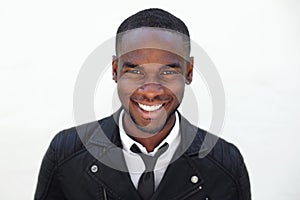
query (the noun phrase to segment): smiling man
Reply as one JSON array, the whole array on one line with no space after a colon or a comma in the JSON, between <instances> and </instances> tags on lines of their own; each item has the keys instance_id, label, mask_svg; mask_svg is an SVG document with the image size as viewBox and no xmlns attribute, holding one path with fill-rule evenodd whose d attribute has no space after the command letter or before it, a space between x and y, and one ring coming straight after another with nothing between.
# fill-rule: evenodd
<instances>
[{"instance_id":1,"label":"smiling man","mask_svg":"<svg viewBox=\"0 0 300 200\"><path fill-rule=\"evenodd\" d=\"M188 57L189 46L185 45L189 39L185 35L171 30L153 27L143 27L126 31L119 35L117 43L117 57L114 57L113 64L113 75L118 87L118 92L120 100L124 109L124 125L127 133L140 143L150 152L167 136L173 127L175 122L175 112L181 102L183 97L185 84L189 84L192 80L193 64L193 59ZM123 26L121 25L120 30Z\"/></svg>"},{"instance_id":2,"label":"smiling man","mask_svg":"<svg viewBox=\"0 0 300 200\"><path fill-rule=\"evenodd\" d=\"M197 199L210 200L247 200L251 199L248 174L242 157L238 149L228 142L190 124L177 110L184 96L185 86L192 82L193 72L193 59L190 55L190 36L187 27L180 19L161 9L148 9L139 12L129 17L119 26L116 39L116 54L113 58L112 65L113 79L116 83L119 97L122 105L120 109L110 117L98 121L64 130L55 136L43 160L35 196L35 200L65 200L112 199L145 200L156 199L167 200L171 199L190 200ZM211 147L204 142L206 137L216 138L216 143Z\"/></svg>"}]
</instances>

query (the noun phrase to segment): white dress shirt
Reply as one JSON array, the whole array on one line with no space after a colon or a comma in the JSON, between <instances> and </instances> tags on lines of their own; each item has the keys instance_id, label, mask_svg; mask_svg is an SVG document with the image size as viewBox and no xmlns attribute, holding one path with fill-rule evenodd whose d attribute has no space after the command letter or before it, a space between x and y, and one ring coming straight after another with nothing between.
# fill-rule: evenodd
<instances>
[{"instance_id":1,"label":"white dress shirt","mask_svg":"<svg viewBox=\"0 0 300 200\"><path fill-rule=\"evenodd\" d=\"M155 190L161 181L166 170L172 158L180 143L181 139L179 132L179 121L177 112L175 112L175 123L172 129L168 135L153 151L148 153L145 147L141 144L129 137L124 130L122 121L124 113L124 110L122 110L119 119L119 125L120 137L123 147L123 152L126 164L129 171L130 177L136 189L138 186L138 182L142 174L145 170L145 166L143 161L141 157L136 153L132 152L130 149L133 144L136 144L141 151L143 153L147 155L154 156L157 151L163 144L168 143L169 145L168 149L159 157L156 163L154 170L154 174Z\"/></svg>"}]
</instances>

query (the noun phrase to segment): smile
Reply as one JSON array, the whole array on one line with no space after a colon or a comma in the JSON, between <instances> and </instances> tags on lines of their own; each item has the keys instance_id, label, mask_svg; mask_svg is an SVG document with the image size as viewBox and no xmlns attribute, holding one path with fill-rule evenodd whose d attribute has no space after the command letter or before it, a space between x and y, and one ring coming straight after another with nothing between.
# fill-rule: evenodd
<instances>
[{"instance_id":1,"label":"smile","mask_svg":"<svg viewBox=\"0 0 300 200\"><path fill-rule=\"evenodd\" d=\"M142 110L150 112L158 110L162 107L163 104L151 105L153 106L146 105L139 103L138 104L139 106Z\"/></svg>"}]
</instances>

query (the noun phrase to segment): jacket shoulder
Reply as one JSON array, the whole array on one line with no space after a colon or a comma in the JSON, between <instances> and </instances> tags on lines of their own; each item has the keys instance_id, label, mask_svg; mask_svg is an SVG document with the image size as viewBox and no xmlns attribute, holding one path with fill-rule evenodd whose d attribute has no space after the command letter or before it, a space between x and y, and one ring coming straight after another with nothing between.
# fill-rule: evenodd
<instances>
[{"instance_id":1,"label":"jacket shoulder","mask_svg":"<svg viewBox=\"0 0 300 200\"><path fill-rule=\"evenodd\" d=\"M243 157L238 148L233 144L229 142L222 138L218 137L218 139L215 145L212 149L208 155L208 158L219 164L227 170L232 174L236 175L240 174L239 170L244 163Z\"/></svg>"},{"instance_id":2,"label":"jacket shoulder","mask_svg":"<svg viewBox=\"0 0 300 200\"><path fill-rule=\"evenodd\" d=\"M188 154L193 155L198 155L199 158L204 158L208 159L220 168L225 171L232 176L239 174L238 168L239 170L243 164L244 166L244 161L242 156L238 148L233 144L229 142L224 139L192 125L189 126L195 129L196 134L190 147L188 150Z\"/></svg>"},{"instance_id":3,"label":"jacket shoulder","mask_svg":"<svg viewBox=\"0 0 300 200\"><path fill-rule=\"evenodd\" d=\"M99 120L100 121L95 121L65 129L56 134L52 140L49 149L50 149L54 152L56 164L60 165L63 162L81 153L82 152L86 151L86 147L85 145L89 140L93 134L97 129L99 125L105 123L109 118L110 117Z\"/></svg>"},{"instance_id":4,"label":"jacket shoulder","mask_svg":"<svg viewBox=\"0 0 300 200\"><path fill-rule=\"evenodd\" d=\"M221 138L218 138L218 140L213 148L207 156L208 160L209 159L217 165L218 165L220 169L228 175L235 183L238 189L238 193L239 199L248 200L252 199L251 198L251 193L249 177L248 171L245 164L243 157L238 148L233 144Z\"/></svg>"}]
</instances>

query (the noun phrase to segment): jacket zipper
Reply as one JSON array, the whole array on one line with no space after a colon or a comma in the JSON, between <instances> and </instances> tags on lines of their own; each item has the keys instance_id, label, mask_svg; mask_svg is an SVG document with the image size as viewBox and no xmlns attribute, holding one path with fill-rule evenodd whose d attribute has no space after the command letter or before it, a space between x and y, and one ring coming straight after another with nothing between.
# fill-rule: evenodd
<instances>
[{"instance_id":1,"label":"jacket zipper","mask_svg":"<svg viewBox=\"0 0 300 200\"><path fill-rule=\"evenodd\" d=\"M104 200L108 200L107 197L106 189L104 188L103 187L103 192Z\"/></svg>"},{"instance_id":2,"label":"jacket zipper","mask_svg":"<svg viewBox=\"0 0 300 200\"><path fill-rule=\"evenodd\" d=\"M184 200L196 193L202 189L202 187L200 186L198 187L194 190L193 190L184 196L180 197L180 200Z\"/></svg>"}]
</instances>

